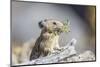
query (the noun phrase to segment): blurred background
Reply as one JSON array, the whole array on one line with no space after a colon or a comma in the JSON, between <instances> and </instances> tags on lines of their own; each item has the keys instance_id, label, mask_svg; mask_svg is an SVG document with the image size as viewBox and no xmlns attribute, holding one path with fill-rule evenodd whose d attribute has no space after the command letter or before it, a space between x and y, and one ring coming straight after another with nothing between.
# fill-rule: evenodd
<instances>
[{"instance_id":1,"label":"blurred background","mask_svg":"<svg viewBox=\"0 0 100 67\"><path fill-rule=\"evenodd\" d=\"M75 38L77 40L77 44L75 45L76 49L78 52L79 53L84 52L86 50L90 50L94 52L95 54L95 51L96 47L95 49L96 42L95 44L96 38L96 33L95 35L96 31L96 8L95 6L85 5L74 5L62 4L46 3L30 2L26 2L12 1L12 6L11 13L12 17L11 24L11 42L22 43L23 43L30 40L31 39L32 39L36 40L38 36L39 36L41 31L38 26L38 22L47 18L50 18L66 22L67 20L67 18L70 22L70 24L71 32L67 33L62 33L60 37L59 44L60 42L60 46L64 46L65 45L73 38ZM14 45L16 44L11 44Z\"/></svg>"}]
</instances>

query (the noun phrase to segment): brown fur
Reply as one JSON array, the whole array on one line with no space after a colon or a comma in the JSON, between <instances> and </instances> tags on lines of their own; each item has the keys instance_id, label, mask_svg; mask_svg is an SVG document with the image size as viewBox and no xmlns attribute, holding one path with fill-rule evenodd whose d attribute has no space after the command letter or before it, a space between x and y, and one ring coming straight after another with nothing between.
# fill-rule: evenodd
<instances>
[{"instance_id":1,"label":"brown fur","mask_svg":"<svg viewBox=\"0 0 100 67\"><path fill-rule=\"evenodd\" d=\"M42 30L40 35L36 41L35 45L32 50L30 57L30 60L38 58L42 56L42 57L45 56L46 56L51 53L54 52L54 49L59 49L59 43L58 45L59 36L58 32L61 28L63 25L60 21L53 20L49 19L51 20L47 20L44 22L45 24L46 25L42 25ZM41 22L42 24L43 22L43 21ZM54 24L55 22L56 24L57 25ZM54 34L55 33L57 34Z\"/></svg>"}]
</instances>

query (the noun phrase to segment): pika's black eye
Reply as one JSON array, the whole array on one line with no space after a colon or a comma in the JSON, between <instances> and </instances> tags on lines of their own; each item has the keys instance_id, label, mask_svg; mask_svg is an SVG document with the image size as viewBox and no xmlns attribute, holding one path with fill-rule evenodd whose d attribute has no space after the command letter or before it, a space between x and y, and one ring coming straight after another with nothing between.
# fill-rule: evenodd
<instances>
[{"instance_id":1,"label":"pika's black eye","mask_svg":"<svg viewBox=\"0 0 100 67\"><path fill-rule=\"evenodd\" d=\"M56 25L56 22L53 22L54 25Z\"/></svg>"}]
</instances>

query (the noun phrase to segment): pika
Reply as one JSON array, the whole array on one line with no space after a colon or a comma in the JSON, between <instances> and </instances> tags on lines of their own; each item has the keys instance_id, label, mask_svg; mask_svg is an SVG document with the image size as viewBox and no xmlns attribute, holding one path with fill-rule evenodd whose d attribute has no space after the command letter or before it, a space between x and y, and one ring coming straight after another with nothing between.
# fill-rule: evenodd
<instances>
[{"instance_id":1,"label":"pika","mask_svg":"<svg viewBox=\"0 0 100 67\"><path fill-rule=\"evenodd\" d=\"M60 21L52 19L46 19L41 21L38 23L38 24L41 30L40 36L38 37L32 50L30 56L30 60L32 60L38 58L42 56L42 57L45 56L46 56L51 53L55 51L53 50L60 49L59 44L58 40L59 42L59 36L62 32L63 23Z\"/></svg>"}]
</instances>

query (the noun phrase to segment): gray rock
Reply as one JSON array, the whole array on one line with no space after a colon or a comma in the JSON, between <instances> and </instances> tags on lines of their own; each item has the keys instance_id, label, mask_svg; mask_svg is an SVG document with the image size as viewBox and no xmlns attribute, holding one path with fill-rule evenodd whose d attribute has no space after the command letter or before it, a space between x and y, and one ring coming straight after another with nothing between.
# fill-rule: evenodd
<instances>
[{"instance_id":1,"label":"gray rock","mask_svg":"<svg viewBox=\"0 0 100 67\"><path fill-rule=\"evenodd\" d=\"M84 61L91 61L95 60L95 55L92 51L88 50L83 53L82 53L78 55L77 56L77 51L75 49L75 45L77 40L76 39L72 39L64 48L63 46L61 51L55 51L55 53L52 53L52 54L45 57L41 57L37 59L30 61L29 61L25 63L19 64L15 64L17 65L21 65L34 64L42 64L55 63L67 62L71 62Z\"/></svg>"}]
</instances>

